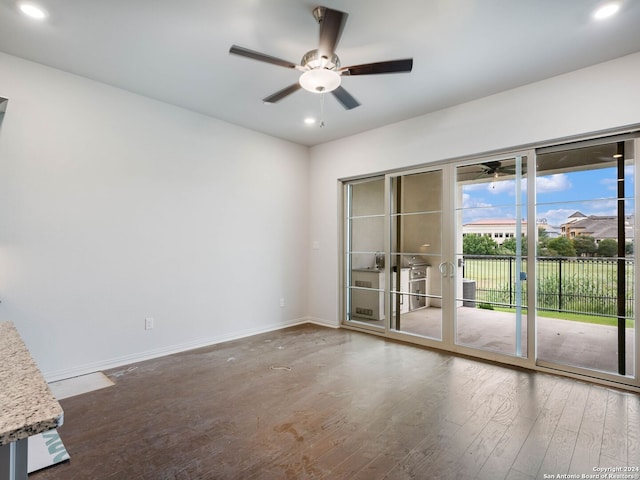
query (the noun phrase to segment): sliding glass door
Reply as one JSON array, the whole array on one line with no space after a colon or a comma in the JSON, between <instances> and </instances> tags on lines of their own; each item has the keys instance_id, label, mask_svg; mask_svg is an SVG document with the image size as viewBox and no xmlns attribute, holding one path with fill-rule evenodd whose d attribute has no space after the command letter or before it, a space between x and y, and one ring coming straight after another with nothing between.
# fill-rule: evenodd
<instances>
[{"instance_id":1,"label":"sliding glass door","mask_svg":"<svg viewBox=\"0 0 640 480\"><path fill-rule=\"evenodd\" d=\"M537 357L539 362L565 369L580 369L622 376L634 376L635 369L635 194L634 140L622 140L615 142L589 142L584 146L541 150L537 158L537 187L536 214L554 228L539 231L536 255L537 293Z\"/></svg>"},{"instance_id":2,"label":"sliding glass door","mask_svg":"<svg viewBox=\"0 0 640 480\"><path fill-rule=\"evenodd\" d=\"M443 288L440 267L443 263L443 169L390 177L390 247L391 279L390 292L392 319L389 326L392 330L440 341L443 337L442 322Z\"/></svg>"},{"instance_id":3,"label":"sliding glass door","mask_svg":"<svg viewBox=\"0 0 640 480\"><path fill-rule=\"evenodd\" d=\"M519 357L527 357L527 184L527 155L483 159L475 163L456 167L455 252L456 281L455 318L455 342L459 345Z\"/></svg>"},{"instance_id":4,"label":"sliding glass door","mask_svg":"<svg viewBox=\"0 0 640 480\"><path fill-rule=\"evenodd\" d=\"M346 188L346 245L345 254L346 276L346 321L364 327L376 329L384 329L386 316L385 288L385 178L380 177L351 183Z\"/></svg>"}]
</instances>

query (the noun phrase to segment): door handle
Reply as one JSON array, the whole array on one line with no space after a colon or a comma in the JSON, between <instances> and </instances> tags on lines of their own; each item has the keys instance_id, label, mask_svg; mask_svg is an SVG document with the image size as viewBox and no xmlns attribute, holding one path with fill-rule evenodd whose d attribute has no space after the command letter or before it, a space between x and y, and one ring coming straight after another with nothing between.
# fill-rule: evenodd
<instances>
[{"instance_id":1,"label":"door handle","mask_svg":"<svg viewBox=\"0 0 640 480\"><path fill-rule=\"evenodd\" d=\"M439 270L442 276L447 277L445 276L449 276L449 278L454 278L455 274L455 266L453 263L449 262L443 262L439 264ZM448 273L449 269L449 265L451 267L450 272L451 273Z\"/></svg>"},{"instance_id":2,"label":"door handle","mask_svg":"<svg viewBox=\"0 0 640 480\"><path fill-rule=\"evenodd\" d=\"M451 267L450 279L455 277L455 272L456 268L454 264L450 262L448 262Z\"/></svg>"}]
</instances>

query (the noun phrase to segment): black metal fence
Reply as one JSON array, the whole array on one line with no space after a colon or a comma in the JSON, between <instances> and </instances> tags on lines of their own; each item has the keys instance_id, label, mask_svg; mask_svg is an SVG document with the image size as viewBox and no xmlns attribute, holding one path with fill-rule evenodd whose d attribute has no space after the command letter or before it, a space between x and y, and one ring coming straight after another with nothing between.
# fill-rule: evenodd
<instances>
[{"instance_id":1,"label":"black metal fence","mask_svg":"<svg viewBox=\"0 0 640 480\"><path fill-rule=\"evenodd\" d=\"M627 258L595 258L537 257L537 309L542 310L594 315L633 317L634 295L634 260ZM525 257L518 266L516 256L486 256L464 255L463 278L476 282L476 302L509 307L515 306L518 280L522 294L521 305L526 306L527 292L526 272L527 266ZM520 279L516 279L519 267L521 271ZM618 302L618 298L624 298L624 302Z\"/></svg>"}]
</instances>

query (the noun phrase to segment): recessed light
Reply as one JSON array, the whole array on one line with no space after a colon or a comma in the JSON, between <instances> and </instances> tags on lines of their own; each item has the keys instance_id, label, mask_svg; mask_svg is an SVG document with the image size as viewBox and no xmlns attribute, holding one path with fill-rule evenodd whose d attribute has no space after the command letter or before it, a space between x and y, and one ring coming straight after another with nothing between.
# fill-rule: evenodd
<instances>
[{"instance_id":1,"label":"recessed light","mask_svg":"<svg viewBox=\"0 0 640 480\"><path fill-rule=\"evenodd\" d=\"M307 125L312 125L316 123L316 119L314 118L309 117L304 119L304 123Z\"/></svg>"},{"instance_id":2,"label":"recessed light","mask_svg":"<svg viewBox=\"0 0 640 480\"><path fill-rule=\"evenodd\" d=\"M605 19L610 17L617 13L620 8L620 4L616 2L610 2L612 3L607 3L603 5L597 9L593 12L593 19L600 20Z\"/></svg>"},{"instance_id":3,"label":"recessed light","mask_svg":"<svg viewBox=\"0 0 640 480\"><path fill-rule=\"evenodd\" d=\"M21 2L18 6L21 12L26 15L32 18L40 20L46 18L47 14L45 10L38 6L32 3Z\"/></svg>"}]
</instances>

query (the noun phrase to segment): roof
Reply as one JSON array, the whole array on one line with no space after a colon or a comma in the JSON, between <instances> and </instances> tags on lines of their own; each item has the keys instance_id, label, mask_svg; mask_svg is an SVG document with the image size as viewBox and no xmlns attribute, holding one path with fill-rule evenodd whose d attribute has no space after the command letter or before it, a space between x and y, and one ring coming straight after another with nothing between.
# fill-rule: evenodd
<instances>
[{"instance_id":1,"label":"roof","mask_svg":"<svg viewBox=\"0 0 640 480\"><path fill-rule=\"evenodd\" d=\"M579 211L576 211L571 215L567 218L577 218L581 217L582 218L587 217L586 215Z\"/></svg>"},{"instance_id":2,"label":"roof","mask_svg":"<svg viewBox=\"0 0 640 480\"><path fill-rule=\"evenodd\" d=\"M618 220L617 216L606 216L590 215L583 218L578 218L562 225L568 225L571 230L580 230L580 235L588 235L597 239L612 238L617 238L618 234ZM634 219L633 215L625 215L625 230L633 229Z\"/></svg>"}]
</instances>

